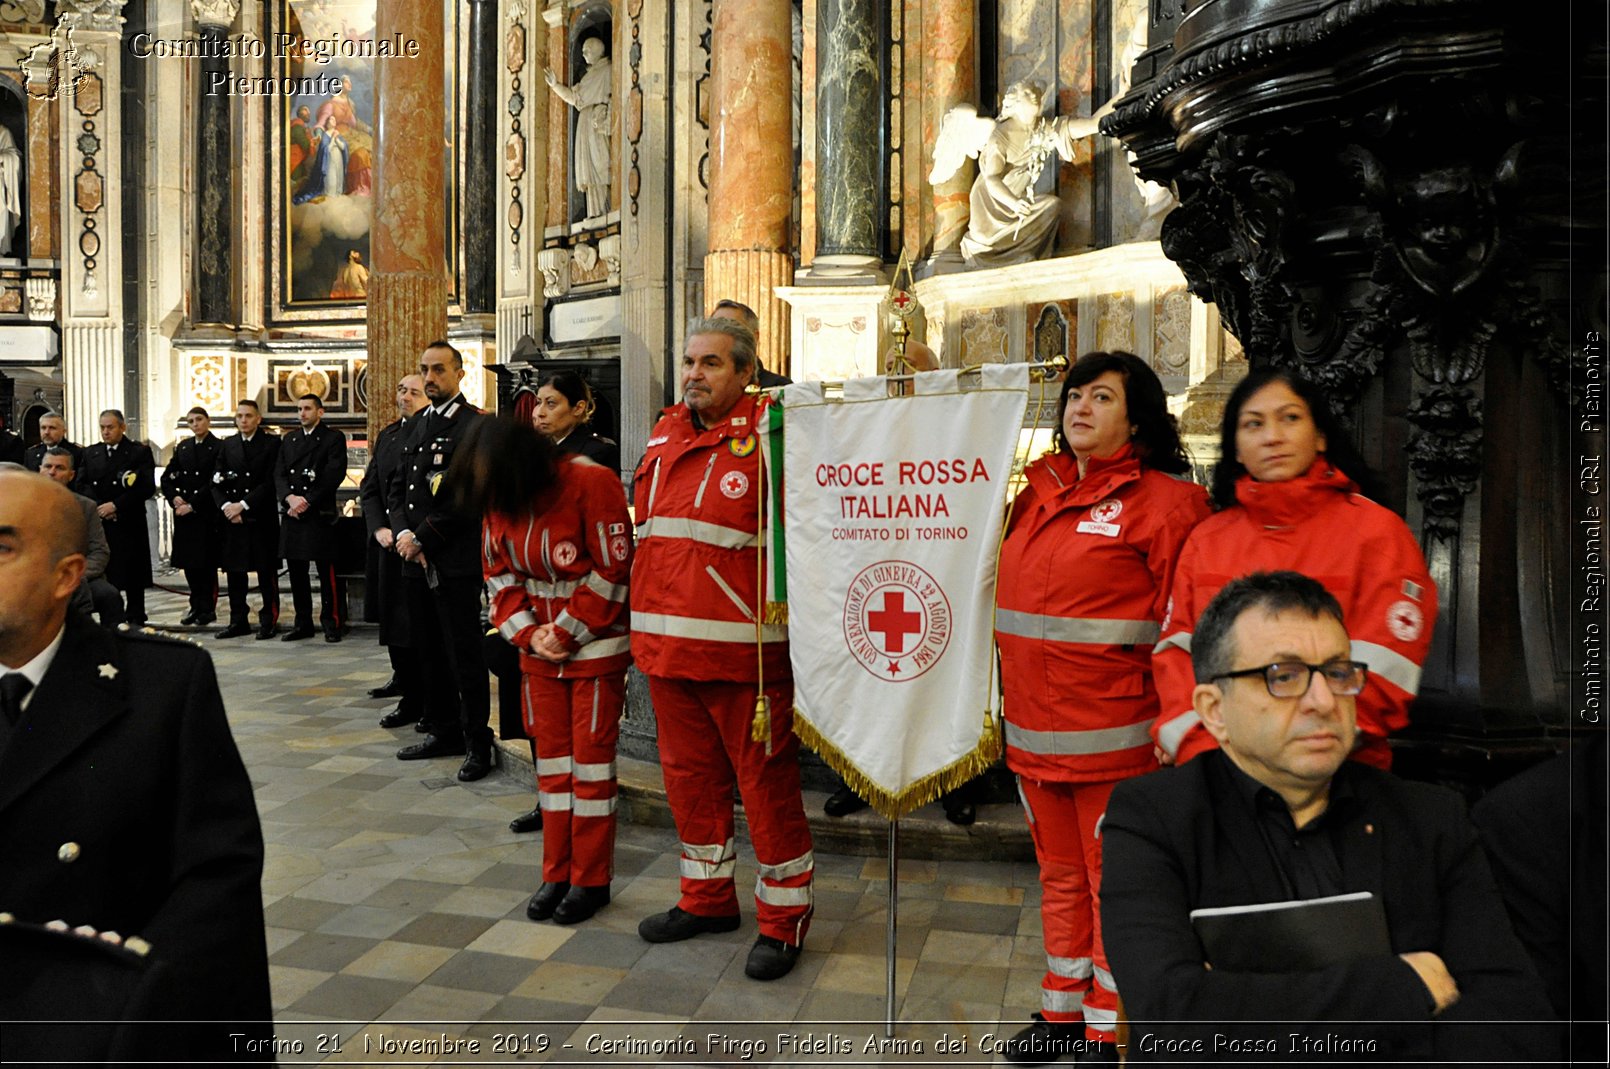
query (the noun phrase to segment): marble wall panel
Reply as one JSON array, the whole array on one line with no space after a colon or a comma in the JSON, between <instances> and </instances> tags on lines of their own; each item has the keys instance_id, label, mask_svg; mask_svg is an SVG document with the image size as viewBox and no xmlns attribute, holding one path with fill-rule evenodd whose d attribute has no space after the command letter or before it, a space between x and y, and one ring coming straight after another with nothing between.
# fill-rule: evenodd
<instances>
[{"instance_id":1,"label":"marble wall panel","mask_svg":"<svg viewBox=\"0 0 1610 1069\"><path fill-rule=\"evenodd\" d=\"M1163 378L1183 376L1189 373L1192 326L1192 303L1189 293L1182 287L1174 287L1156 291L1153 296L1153 368Z\"/></svg>"},{"instance_id":2,"label":"marble wall panel","mask_svg":"<svg viewBox=\"0 0 1610 1069\"><path fill-rule=\"evenodd\" d=\"M1105 101L1095 84L1095 51L1094 47L1095 7L1093 0L1064 0L1057 12L1056 43L1056 112L1060 115L1088 116ZM1062 201L1056 250L1059 254L1090 248L1095 244L1094 226L1095 160L1102 138L1098 137L1080 142L1075 161L1059 163L1056 188Z\"/></svg>"},{"instance_id":3,"label":"marble wall panel","mask_svg":"<svg viewBox=\"0 0 1610 1069\"><path fill-rule=\"evenodd\" d=\"M1104 139L1097 166L1106 165L1110 175L1112 234L1113 245L1135 240L1142 235L1146 214L1146 207L1125 152L1117 141ZM1114 58L1111 93L1128 88L1126 60L1139 54L1146 46L1150 13L1148 0L1111 0L1111 54Z\"/></svg>"},{"instance_id":4,"label":"marble wall panel","mask_svg":"<svg viewBox=\"0 0 1610 1069\"><path fill-rule=\"evenodd\" d=\"M1031 301L1026 304L1026 323L1025 352L1029 360L1037 362L1048 361L1058 355L1064 355L1070 362L1077 358L1078 301L1075 297L1044 301Z\"/></svg>"},{"instance_id":5,"label":"marble wall panel","mask_svg":"<svg viewBox=\"0 0 1610 1069\"><path fill-rule=\"evenodd\" d=\"M959 324L961 343L960 363L965 366L974 364L1005 362L1009 357L1006 308L990 308L986 309L970 309L961 314Z\"/></svg>"},{"instance_id":6,"label":"marble wall panel","mask_svg":"<svg viewBox=\"0 0 1610 1069\"><path fill-rule=\"evenodd\" d=\"M1016 80L1035 80L1049 90L1055 89L1057 82L1056 56L1057 0L999 0L998 47L998 69L999 87L1002 92ZM991 114L1000 101L983 101L981 110ZM1052 180L1050 168L1041 180L1048 187Z\"/></svg>"},{"instance_id":7,"label":"marble wall panel","mask_svg":"<svg viewBox=\"0 0 1610 1069\"><path fill-rule=\"evenodd\" d=\"M1108 351L1118 350L1132 352L1136 349L1134 322L1134 296L1127 292L1098 294L1095 342L1097 349Z\"/></svg>"}]
</instances>

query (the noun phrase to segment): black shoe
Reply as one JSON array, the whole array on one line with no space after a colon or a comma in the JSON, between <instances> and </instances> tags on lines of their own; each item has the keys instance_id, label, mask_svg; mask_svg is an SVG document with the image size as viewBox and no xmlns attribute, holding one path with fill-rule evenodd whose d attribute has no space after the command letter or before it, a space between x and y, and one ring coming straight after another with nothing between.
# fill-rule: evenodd
<instances>
[{"instance_id":1,"label":"black shoe","mask_svg":"<svg viewBox=\"0 0 1610 1069\"><path fill-rule=\"evenodd\" d=\"M311 637L317 632L310 626L304 626L298 625L288 632L281 636L281 641L287 642L303 640Z\"/></svg>"},{"instance_id":2,"label":"black shoe","mask_svg":"<svg viewBox=\"0 0 1610 1069\"><path fill-rule=\"evenodd\" d=\"M1084 1039L1085 1031L1083 1022L1065 1023L1048 1022L1039 1012L1032 1014L1033 1023L1010 1038L1005 1045L1003 1055L1008 1063L1019 1065L1043 1065L1072 1055L1084 1045L1080 1041Z\"/></svg>"},{"instance_id":3,"label":"black shoe","mask_svg":"<svg viewBox=\"0 0 1610 1069\"><path fill-rule=\"evenodd\" d=\"M384 683L378 687L368 690L367 694L369 698L376 700L402 696L402 686L395 674Z\"/></svg>"},{"instance_id":4,"label":"black shoe","mask_svg":"<svg viewBox=\"0 0 1610 1069\"><path fill-rule=\"evenodd\" d=\"M509 826L510 831L519 834L534 832L540 830L543 825L540 807L533 810L517 817L510 821Z\"/></svg>"},{"instance_id":5,"label":"black shoe","mask_svg":"<svg viewBox=\"0 0 1610 1069\"><path fill-rule=\"evenodd\" d=\"M869 803L856 794L851 788L846 785L836 790L827 800L824 806L824 812L828 815L836 818L843 817L867 808Z\"/></svg>"},{"instance_id":6,"label":"black shoe","mask_svg":"<svg viewBox=\"0 0 1610 1069\"><path fill-rule=\"evenodd\" d=\"M178 622L182 626L189 626L194 625L197 621L197 614L194 610L190 610L183 615Z\"/></svg>"},{"instance_id":7,"label":"black shoe","mask_svg":"<svg viewBox=\"0 0 1610 1069\"><path fill-rule=\"evenodd\" d=\"M256 640L265 640L273 638L278 632L277 623L272 622L260 625L256 633Z\"/></svg>"},{"instance_id":8,"label":"black shoe","mask_svg":"<svg viewBox=\"0 0 1610 1069\"><path fill-rule=\"evenodd\" d=\"M241 637L250 634L252 629L245 622L232 622L215 635L215 639L227 639Z\"/></svg>"},{"instance_id":9,"label":"black shoe","mask_svg":"<svg viewBox=\"0 0 1610 1069\"><path fill-rule=\"evenodd\" d=\"M973 801L965 799L956 799L949 795L944 795L940 800L948 822L961 826L970 826L976 821L976 806Z\"/></svg>"},{"instance_id":10,"label":"black shoe","mask_svg":"<svg viewBox=\"0 0 1610 1069\"><path fill-rule=\"evenodd\" d=\"M653 915L640 922L638 929L640 937L650 943L665 943L682 941L701 934L735 931L739 926L741 917L737 914L708 917L689 913L674 906L665 913Z\"/></svg>"},{"instance_id":11,"label":"black shoe","mask_svg":"<svg viewBox=\"0 0 1610 1069\"><path fill-rule=\"evenodd\" d=\"M433 734L427 734L423 741L401 748L396 755L399 760L415 760L447 756L457 756L466 754L466 748L463 741L444 738Z\"/></svg>"},{"instance_id":12,"label":"black shoe","mask_svg":"<svg viewBox=\"0 0 1610 1069\"><path fill-rule=\"evenodd\" d=\"M417 710L405 710L401 704L378 721L380 727L389 729L402 727L417 723L420 719L421 713Z\"/></svg>"},{"instance_id":13,"label":"black shoe","mask_svg":"<svg viewBox=\"0 0 1610 1069\"><path fill-rule=\"evenodd\" d=\"M571 886L569 890L553 911L552 920L557 924L566 925L579 923L588 919L610 901L610 888L607 884L600 887Z\"/></svg>"},{"instance_id":14,"label":"black shoe","mask_svg":"<svg viewBox=\"0 0 1610 1069\"><path fill-rule=\"evenodd\" d=\"M552 917L557 907L570 889L570 885L565 882L544 882L529 900L526 909L526 916L533 921L543 921Z\"/></svg>"},{"instance_id":15,"label":"black shoe","mask_svg":"<svg viewBox=\"0 0 1610 1069\"><path fill-rule=\"evenodd\" d=\"M217 620L216 613L204 612L195 615L192 622L192 626L202 627L211 625Z\"/></svg>"},{"instance_id":16,"label":"black shoe","mask_svg":"<svg viewBox=\"0 0 1610 1069\"><path fill-rule=\"evenodd\" d=\"M466 757L457 775L458 779L463 782L471 782L479 780L488 775L494 766L494 759L490 742L469 749Z\"/></svg>"},{"instance_id":17,"label":"black shoe","mask_svg":"<svg viewBox=\"0 0 1610 1069\"><path fill-rule=\"evenodd\" d=\"M776 939L762 935L758 937L746 960L745 973L750 978L763 981L779 979L791 971L796 963L800 954L800 946L788 944Z\"/></svg>"},{"instance_id":18,"label":"black shoe","mask_svg":"<svg viewBox=\"0 0 1610 1069\"><path fill-rule=\"evenodd\" d=\"M324 641L327 643L338 643L342 641L342 631L338 628L328 627L324 629Z\"/></svg>"},{"instance_id":19,"label":"black shoe","mask_svg":"<svg viewBox=\"0 0 1610 1069\"><path fill-rule=\"evenodd\" d=\"M429 734L431 729L427 721L422 718L413 724L415 732L422 734Z\"/></svg>"},{"instance_id":20,"label":"black shoe","mask_svg":"<svg viewBox=\"0 0 1610 1069\"><path fill-rule=\"evenodd\" d=\"M1073 1061L1078 1065L1103 1066L1115 1066L1120 1064L1115 1043L1087 1041L1083 1047L1075 1053Z\"/></svg>"}]
</instances>

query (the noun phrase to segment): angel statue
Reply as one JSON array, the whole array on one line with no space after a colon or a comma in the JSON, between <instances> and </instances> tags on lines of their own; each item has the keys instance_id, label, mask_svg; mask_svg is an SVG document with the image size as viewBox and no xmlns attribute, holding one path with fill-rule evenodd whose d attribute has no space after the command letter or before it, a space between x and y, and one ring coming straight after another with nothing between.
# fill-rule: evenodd
<instances>
[{"instance_id":1,"label":"angel statue","mask_svg":"<svg viewBox=\"0 0 1610 1069\"><path fill-rule=\"evenodd\" d=\"M1033 261L1046 253L1056 236L1058 199L1054 194L1036 193L1034 186L1053 153L1071 162L1076 143L1097 133L1099 121L1111 108L1111 102L1089 118L1041 116L1045 88L1032 81L1016 81L1005 91L998 120L980 117L970 104L955 106L943 118L934 149L935 162L928 180L936 185L951 178L967 158L978 159L978 176L971 189L969 227L960 244L963 257L971 265L995 267Z\"/></svg>"}]
</instances>

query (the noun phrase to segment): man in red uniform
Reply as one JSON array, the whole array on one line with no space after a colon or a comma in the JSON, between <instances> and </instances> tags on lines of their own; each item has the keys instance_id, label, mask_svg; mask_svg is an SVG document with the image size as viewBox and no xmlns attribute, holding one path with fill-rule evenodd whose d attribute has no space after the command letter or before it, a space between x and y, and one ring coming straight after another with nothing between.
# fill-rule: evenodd
<instances>
[{"instance_id":1,"label":"man in red uniform","mask_svg":"<svg viewBox=\"0 0 1610 1069\"><path fill-rule=\"evenodd\" d=\"M813 853L801 799L796 740L792 733L793 689L784 627L763 624L757 571L762 483L758 434L763 406L744 392L756 372L754 335L741 321L710 317L692 325L681 364L683 403L664 410L634 480L638 542L631 581L632 657L648 677L667 792L681 843L681 898L675 907L641 922L638 933L649 942L671 942L739 926L735 885L733 785L741 792L759 868L755 894L759 936L746 961L746 975L759 980L779 979L793 968L812 913Z\"/></svg>"}]
</instances>

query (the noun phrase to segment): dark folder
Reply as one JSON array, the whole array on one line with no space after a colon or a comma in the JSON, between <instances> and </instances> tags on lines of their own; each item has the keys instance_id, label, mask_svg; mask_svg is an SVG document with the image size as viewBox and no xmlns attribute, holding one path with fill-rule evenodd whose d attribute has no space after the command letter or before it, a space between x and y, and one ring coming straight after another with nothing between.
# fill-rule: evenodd
<instances>
[{"instance_id":1,"label":"dark folder","mask_svg":"<svg viewBox=\"0 0 1610 1069\"><path fill-rule=\"evenodd\" d=\"M1189 914L1209 962L1215 969L1261 973L1300 972L1392 953L1384 910L1379 900L1368 891L1321 898L1198 909Z\"/></svg>"}]
</instances>

